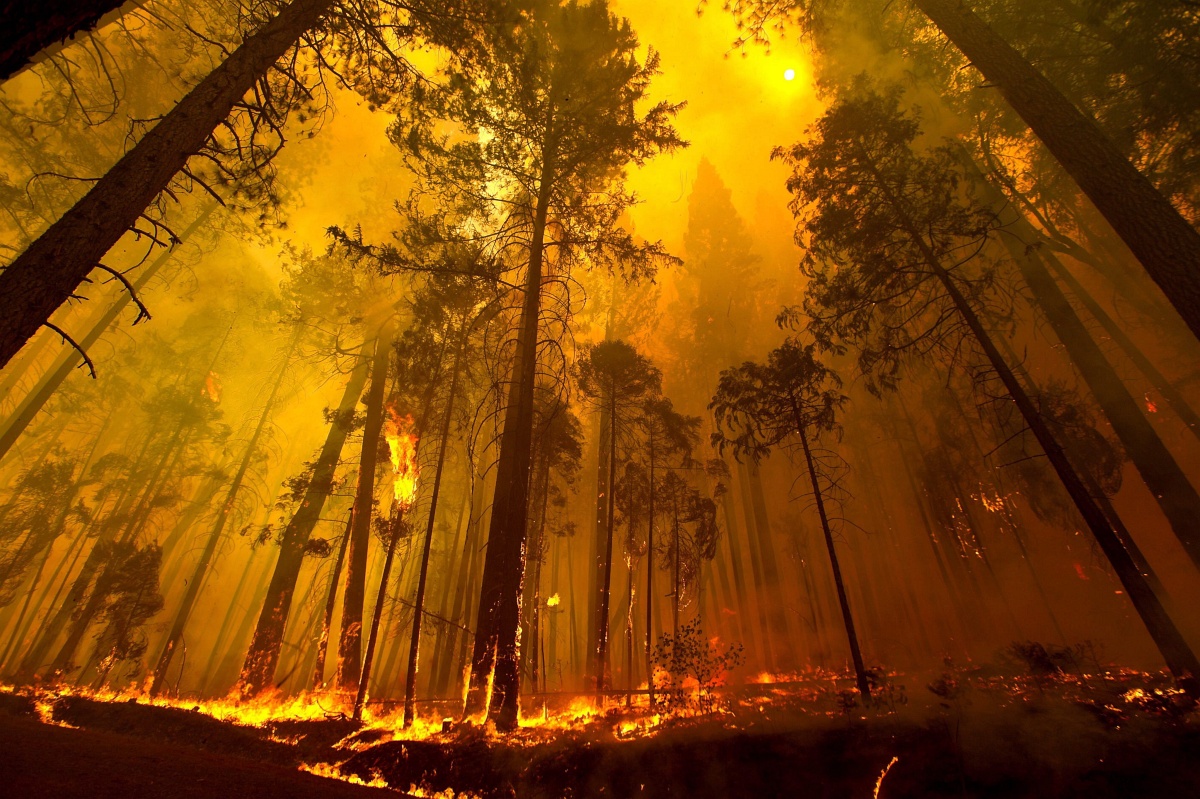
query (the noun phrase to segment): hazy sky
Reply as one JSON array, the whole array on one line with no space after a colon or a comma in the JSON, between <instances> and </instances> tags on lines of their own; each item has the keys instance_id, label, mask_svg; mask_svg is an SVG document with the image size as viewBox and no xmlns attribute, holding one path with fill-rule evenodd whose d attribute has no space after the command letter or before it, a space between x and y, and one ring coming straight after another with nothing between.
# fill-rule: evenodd
<instances>
[{"instance_id":1,"label":"hazy sky","mask_svg":"<svg viewBox=\"0 0 1200 799\"><path fill-rule=\"evenodd\" d=\"M768 160L774 146L793 143L821 110L813 91L808 55L797 41L776 40L769 55L762 47L747 48L744 55L730 49L738 33L732 16L713 3L698 16L695 0L614 0L614 9L629 18L642 43L661 52L661 75L651 84L655 99L688 102L676 121L680 133L692 146L673 155L659 157L631 177L631 184L645 202L632 212L640 234L676 245L687 225L686 202L700 157L708 157L732 191L734 202L743 215L750 217L761 194L781 206L787 202L785 166ZM788 69L795 71L792 81L784 78Z\"/></svg>"},{"instance_id":2,"label":"hazy sky","mask_svg":"<svg viewBox=\"0 0 1200 799\"><path fill-rule=\"evenodd\" d=\"M677 128L691 146L672 155L659 156L630 176L631 185L643 201L632 213L637 232L650 239L662 239L673 249L678 249L687 223L687 200L699 160L707 156L732 190L735 204L753 226L756 207L784 208L786 168L769 160L773 146L795 142L821 109L814 95L808 53L795 41L776 40L769 55L762 47L748 48L743 55L730 49L738 33L732 17L717 6L698 15L693 0L614 0L614 11L629 18L642 44L661 53L661 73L652 83L653 101L687 102L677 119ZM367 240L379 240L395 227L391 201L403 195L405 181L398 154L384 136L391 117L384 112L370 112L353 94L339 94L336 114L314 139L294 141L280 160L292 188L290 226L280 237L321 250L325 245L324 229L331 224L362 224ZM264 261L275 261L278 249L268 244L261 251ZM791 81L784 77L788 69L795 72Z\"/></svg>"}]
</instances>

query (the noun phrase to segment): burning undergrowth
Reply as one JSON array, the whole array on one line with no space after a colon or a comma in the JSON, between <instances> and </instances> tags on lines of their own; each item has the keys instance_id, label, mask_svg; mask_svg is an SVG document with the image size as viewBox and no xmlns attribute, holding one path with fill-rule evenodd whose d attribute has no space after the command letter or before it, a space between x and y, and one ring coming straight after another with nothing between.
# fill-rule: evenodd
<instances>
[{"instance_id":1,"label":"burning undergrowth","mask_svg":"<svg viewBox=\"0 0 1200 799\"><path fill-rule=\"evenodd\" d=\"M1200 757L1200 719L1192 703L1163 676L1133 671L1014 673L1004 661L995 667L947 668L945 673L919 676L873 672L869 701L846 689L848 677L815 670L791 674L761 674L741 684L723 687L704 700L649 704L646 692L609 696L602 710L592 698L540 697L528 704L519 729L505 734L486 724L458 721L428 710L409 728L378 704L360 725L349 718L347 702L331 695L282 700L189 702L67 690L27 689L0 691L0 713L41 716L45 722L158 739L303 769L319 775L419 796L501 798L516 797L642 796L759 797L766 795L853 796L1112 796L1200 795L1200 777L1188 765Z\"/></svg>"}]
</instances>

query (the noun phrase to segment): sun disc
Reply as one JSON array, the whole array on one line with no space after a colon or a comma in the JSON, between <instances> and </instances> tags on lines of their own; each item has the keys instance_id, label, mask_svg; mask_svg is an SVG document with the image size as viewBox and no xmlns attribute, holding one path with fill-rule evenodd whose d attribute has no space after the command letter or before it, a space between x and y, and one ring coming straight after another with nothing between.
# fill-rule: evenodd
<instances>
[{"instance_id":1,"label":"sun disc","mask_svg":"<svg viewBox=\"0 0 1200 799\"><path fill-rule=\"evenodd\" d=\"M790 81L795 78L795 70L790 68L784 71L784 80Z\"/></svg>"}]
</instances>

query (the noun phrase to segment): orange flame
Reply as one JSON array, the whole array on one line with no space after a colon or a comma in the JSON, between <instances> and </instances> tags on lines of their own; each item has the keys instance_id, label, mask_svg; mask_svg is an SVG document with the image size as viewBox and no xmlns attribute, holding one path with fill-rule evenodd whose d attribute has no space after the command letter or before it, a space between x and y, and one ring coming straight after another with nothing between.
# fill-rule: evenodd
<instances>
[{"instance_id":1,"label":"orange flame","mask_svg":"<svg viewBox=\"0 0 1200 799\"><path fill-rule=\"evenodd\" d=\"M204 386L201 390L201 394L215 404L220 403L222 391L222 387L219 376L214 371L209 371L206 377Z\"/></svg>"},{"instance_id":2,"label":"orange flame","mask_svg":"<svg viewBox=\"0 0 1200 799\"><path fill-rule=\"evenodd\" d=\"M418 438L410 432L415 423L411 415L400 416L395 410L389 408L389 417L385 431L385 437L388 444L393 470L395 474L393 483L394 499L399 508L406 509L411 506L416 496L419 467L417 461L417 450Z\"/></svg>"}]
</instances>

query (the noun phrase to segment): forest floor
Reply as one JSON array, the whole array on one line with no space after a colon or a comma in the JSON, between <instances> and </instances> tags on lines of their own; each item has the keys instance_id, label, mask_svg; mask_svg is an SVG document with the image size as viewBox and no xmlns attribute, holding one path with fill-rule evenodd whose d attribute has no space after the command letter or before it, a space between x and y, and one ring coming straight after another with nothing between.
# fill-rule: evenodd
<instances>
[{"instance_id":1,"label":"forest floor","mask_svg":"<svg viewBox=\"0 0 1200 799\"><path fill-rule=\"evenodd\" d=\"M253 727L220 720L192 709L37 692L0 692L0 795L19 797L260 797L473 796L482 798L673 797L728 799L777 797L1067 797L1085 799L1200 796L1200 713L1159 677L1128 672L1080 680L964 677L889 682L866 709L846 691L804 680L742 686L719 694L716 711L692 716L695 707L670 716L617 706L602 714L563 699L547 700L544 720L530 720L511 736L468 724L428 728L406 741L387 719L363 729L343 718L277 721ZM349 783L350 779L391 786L392 790ZM303 772L302 768L343 777L341 781Z\"/></svg>"}]
</instances>

